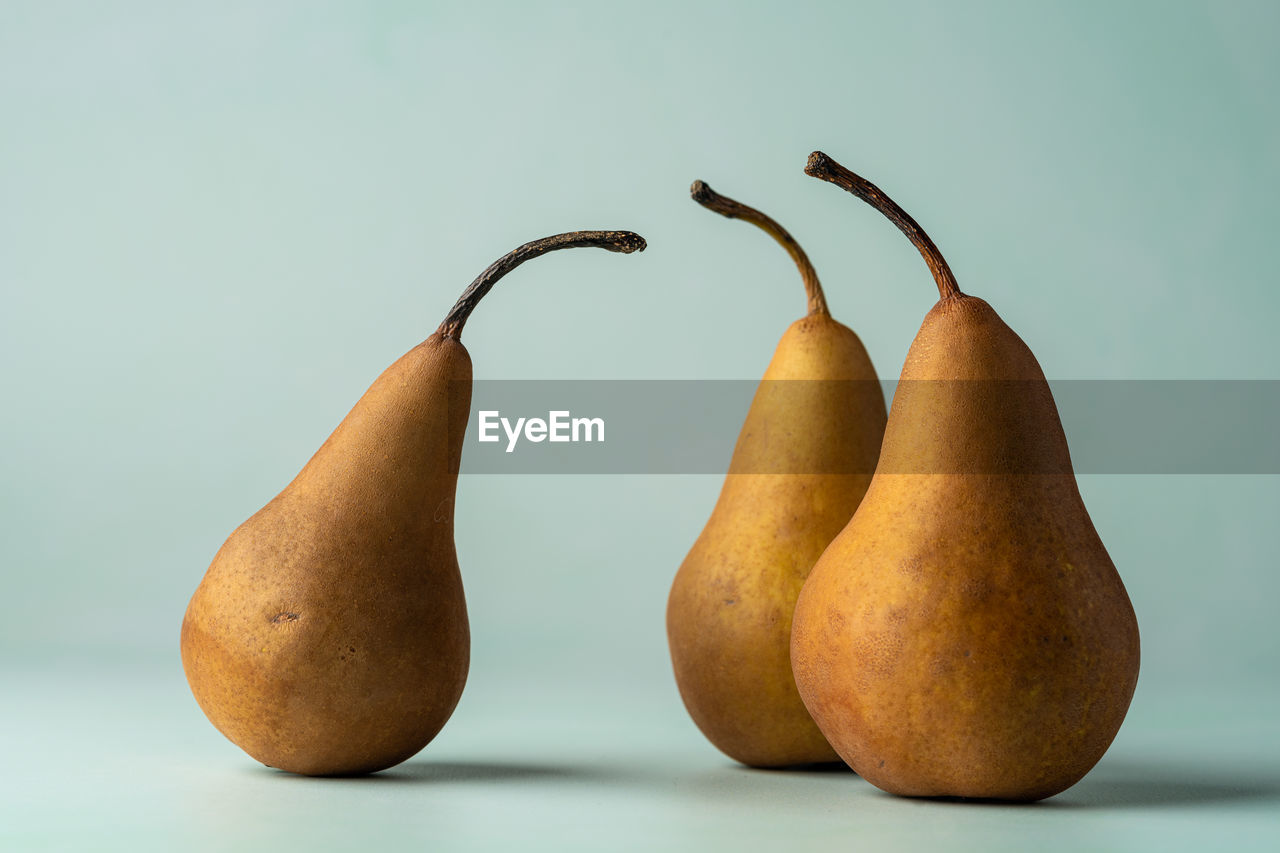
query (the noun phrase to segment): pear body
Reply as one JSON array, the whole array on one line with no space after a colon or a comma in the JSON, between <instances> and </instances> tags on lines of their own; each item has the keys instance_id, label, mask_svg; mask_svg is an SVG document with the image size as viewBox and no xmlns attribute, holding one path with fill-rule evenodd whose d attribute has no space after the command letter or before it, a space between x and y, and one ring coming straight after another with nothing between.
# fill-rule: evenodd
<instances>
[{"instance_id":1,"label":"pear body","mask_svg":"<svg viewBox=\"0 0 1280 853\"><path fill-rule=\"evenodd\" d=\"M194 697L216 727L253 757L272 767L309 775L346 775L378 771L414 755L436 735L458 703L469 666L469 628L454 543L453 500L470 401L471 362L461 342L436 334L406 354L379 377L290 485L234 532L218 552L188 606L181 633L182 660Z\"/></svg>"},{"instance_id":2,"label":"pear body","mask_svg":"<svg viewBox=\"0 0 1280 853\"><path fill-rule=\"evenodd\" d=\"M728 756L749 766L774 767L838 760L797 694L788 653L793 609L802 584L819 555L850 518L866 490L875 465L886 418L883 394L867 352L854 332L824 314L813 314L794 323L785 333L755 395L733 453L729 473L709 521L679 569L670 592L667 613L668 638L677 684L688 711L705 736Z\"/></svg>"},{"instance_id":3,"label":"pear body","mask_svg":"<svg viewBox=\"0 0 1280 853\"><path fill-rule=\"evenodd\" d=\"M907 358L891 409L876 476L854 517L817 562L798 599L792 638L792 660L800 694L825 736L851 768L885 791L904 795L1036 800L1056 794L1078 781L1100 759L1120 727L1135 688L1139 665L1139 635L1132 604L1081 500L1056 406L1039 365L1022 340L979 298L960 296L942 299L927 316Z\"/></svg>"}]
</instances>

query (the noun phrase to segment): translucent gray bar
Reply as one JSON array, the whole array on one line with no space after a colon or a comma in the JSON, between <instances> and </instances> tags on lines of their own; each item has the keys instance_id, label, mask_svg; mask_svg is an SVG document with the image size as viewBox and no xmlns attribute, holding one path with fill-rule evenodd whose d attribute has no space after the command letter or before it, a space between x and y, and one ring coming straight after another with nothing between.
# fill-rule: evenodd
<instances>
[{"instance_id":1,"label":"translucent gray bar","mask_svg":"<svg viewBox=\"0 0 1280 853\"><path fill-rule=\"evenodd\" d=\"M668 380L536 381L482 380L474 383L462 461L463 474L725 474L759 380ZM1057 380L1049 383L1070 449L1071 468L1078 474L1280 474L1280 380ZM1051 431L1019 427L1046 422L1032 414L1044 402L1042 382L911 382L915 417L954 427L952 404L959 400L984 416L969 419L956 444L976 451L942 449L935 459L898 461L890 473L1060 473L1040 452L1055 441ZM501 424L488 432L499 440L480 442L480 412L498 412L513 429L520 418L551 420L551 412L562 412L560 437L571 436L571 419L601 419L604 424L603 440L586 441L587 424L579 423L578 441L531 440L522 428L514 447ZM772 382L780 396L802 406L828 382ZM832 468L796 472L779 467L739 473L870 473ZM881 382L887 404L898 389L898 382Z\"/></svg>"}]
</instances>

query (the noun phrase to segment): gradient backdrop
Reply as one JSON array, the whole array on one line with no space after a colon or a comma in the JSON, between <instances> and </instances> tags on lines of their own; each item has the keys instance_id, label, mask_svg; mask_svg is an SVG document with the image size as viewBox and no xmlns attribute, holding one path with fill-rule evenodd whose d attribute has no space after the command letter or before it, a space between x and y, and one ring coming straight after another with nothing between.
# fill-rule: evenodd
<instances>
[{"instance_id":1,"label":"gradient backdrop","mask_svg":"<svg viewBox=\"0 0 1280 853\"><path fill-rule=\"evenodd\" d=\"M521 268L492 292L466 327L477 379L747 379L760 376L784 327L803 313L804 297L789 258L758 231L705 213L686 196L693 178L768 211L798 236L823 278L833 314L859 332L881 374L893 378L936 291L915 249L873 210L800 172L816 147L881 184L932 233L966 291L987 298L1032 347L1048 376L1063 379L1280 379L1275 238L1280 181L1280 6L1270 2L306 3L0 2L0 567L0 740L13 768L0 783L0 837L27 849L49 846L182 844L190 849L368 838L468 846L700 848L863 841L876 848L1135 847L1258 841L1278 832L1276 529L1280 477L1085 476L1080 488L1134 601L1144 636L1143 674L1128 724L1096 773L1059 799L1081 809L979 809L891 800L846 774L792 777L738 771L702 739L684 713L670 675L663 624L666 589L719 491L719 476L470 476L459 482L457 535L474 636L472 680L452 723L401 777L439 784L395 786L305 782L260 771L204 721L181 676L176 640L185 603L224 536L287 483L375 376L433 329L474 274L518 243L562 230L627 227L650 240L641 256L566 251Z\"/></svg>"}]
</instances>

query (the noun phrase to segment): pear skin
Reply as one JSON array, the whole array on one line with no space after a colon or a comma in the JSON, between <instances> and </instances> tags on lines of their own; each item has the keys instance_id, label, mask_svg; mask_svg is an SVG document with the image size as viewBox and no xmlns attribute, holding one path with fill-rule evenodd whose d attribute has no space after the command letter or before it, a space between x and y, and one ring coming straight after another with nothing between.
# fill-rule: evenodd
<instances>
[{"instance_id":1,"label":"pear skin","mask_svg":"<svg viewBox=\"0 0 1280 853\"><path fill-rule=\"evenodd\" d=\"M765 230L785 235L780 241L795 253L809 289L811 313L787 328L752 402L734 451L727 477L711 517L675 576L667 608L668 640L678 688L689 713L708 740L733 759L753 767L778 767L838 760L801 701L792 675L788 648L795 600L814 562L850 518L866 490L875 465L886 416L883 396L869 357L856 334L829 316L815 274L790 236L769 219ZM694 197L715 210L755 222L764 215L715 194L699 181Z\"/></svg>"},{"instance_id":2,"label":"pear skin","mask_svg":"<svg viewBox=\"0 0 1280 853\"><path fill-rule=\"evenodd\" d=\"M469 663L469 626L454 540L453 505L471 396L472 364L459 335L473 307L499 278L528 258L562 247L591 246L626 252L644 248L643 240L628 232L576 232L526 244L494 264L469 287L438 331L398 360L378 378L292 482L268 504L235 530L218 552L188 605L181 632L182 661L195 698L215 727L254 758L271 767L309 775L347 775L374 772L406 760L431 741L449 719L462 694Z\"/></svg>"},{"instance_id":3,"label":"pear skin","mask_svg":"<svg viewBox=\"0 0 1280 853\"><path fill-rule=\"evenodd\" d=\"M1104 754L1124 719L1137 682L1140 652L1137 621L1125 588L1086 511L1074 477L1068 446L1048 384L1032 352L985 301L961 293L940 253L915 222L872 185L817 152L806 171L851 191L891 218L920 248L937 279L942 298L929 312L907 356L890 412L877 471L856 514L818 561L802 589L795 612L791 652L799 692L823 733L843 759L870 783L895 794L1029 801L1052 796L1080 780Z\"/></svg>"}]
</instances>

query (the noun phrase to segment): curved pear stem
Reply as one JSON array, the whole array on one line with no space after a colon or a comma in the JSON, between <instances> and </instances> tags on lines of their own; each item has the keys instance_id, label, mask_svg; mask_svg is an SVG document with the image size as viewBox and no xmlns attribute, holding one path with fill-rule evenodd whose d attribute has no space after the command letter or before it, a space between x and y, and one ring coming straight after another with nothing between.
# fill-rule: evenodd
<instances>
[{"instance_id":1,"label":"curved pear stem","mask_svg":"<svg viewBox=\"0 0 1280 853\"><path fill-rule=\"evenodd\" d=\"M481 273L464 291L437 330L441 336L459 339L464 325L477 304L498 280L525 262L549 252L562 249L582 247L594 247L613 252L628 253L645 250L647 243L640 235L627 231L576 231L550 236L524 244L497 260Z\"/></svg>"},{"instance_id":2,"label":"curved pear stem","mask_svg":"<svg viewBox=\"0 0 1280 853\"><path fill-rule=\"evenodd\" d=\"M773 219L758 210L717 193L701 180L696 180L691 187L691 197L704 207L731 219L741 219L757 226L766 232L785 248L799 269L808 298L808 314L826 316L830 314L818 276L804 251L793 237Z\"/></svg>"},{"instance_id":3,"label":"curved pear stem","mask_svg":"<svg viewBox=\"0 0 1280 853\"><path fill-rule=\"evenodd\" d=\"M942 299L956 298L964 295L960 290L953 274L938 248L914 219L875 185L844 167L822 152L816 151L809 156L804 172L808 175L827 181L853 194L873 207L897 226L915 246L924 258L934 278Z\"/></svg>"}]
</instances>

